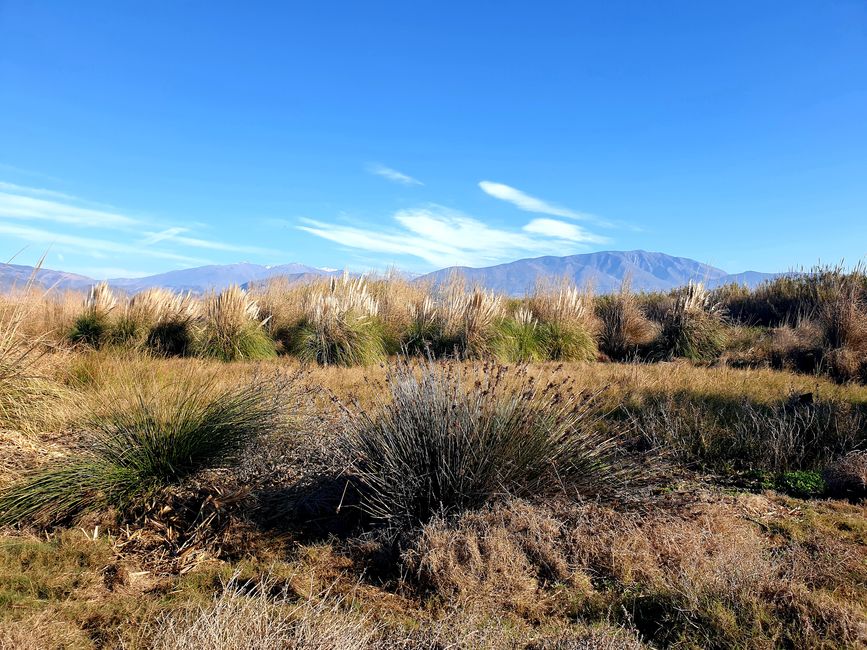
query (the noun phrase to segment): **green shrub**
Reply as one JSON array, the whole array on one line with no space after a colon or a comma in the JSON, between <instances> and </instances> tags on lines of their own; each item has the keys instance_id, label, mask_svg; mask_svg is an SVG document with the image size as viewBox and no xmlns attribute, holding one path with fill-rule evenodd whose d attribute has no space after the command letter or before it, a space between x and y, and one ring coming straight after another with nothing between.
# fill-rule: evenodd
<instances>
[{"instance_id":1,"label":"green shrub","mask_svg":"<svg viewBox=\"0 0 867 650\"><path fill-rule=\"evenodd\" d=\"M372 518L392 524L410 526L439 514L447 514L477 507L503 494L543 498L565 491L594 495L617 489L627 477L626 466L617 461L618 433L598 431L594 396L583 394L564 381L543 382L530 378L525 370L491 365L473 366L427 361L415 367L403 363L390 369L386 385L374 410L357 407L348 420L347 454L351 464L349 473L358 483L362 509Z\"/></svg>"},{"instance_id":2,"label":"green shrub","mask_svg":"<svg viewBox=\"0 0 867 650\"><path fill-rule=\"evenodd\" d=\"M247 384L225 388L217 386L214 378L172 377L171 385L155 388L137 384L128 395L113 395L90 424L85 451L64 461L61 467L45 469L14 485L0 497L0 524L34 521L46 524L60 523L86 511L110 505L125 509L138 500L169 484L177 483L199 469L229 465L244 447L272 429L280 416L280 400L276 399L272 384L259 379Z\"/></svg>"}]
</instances>

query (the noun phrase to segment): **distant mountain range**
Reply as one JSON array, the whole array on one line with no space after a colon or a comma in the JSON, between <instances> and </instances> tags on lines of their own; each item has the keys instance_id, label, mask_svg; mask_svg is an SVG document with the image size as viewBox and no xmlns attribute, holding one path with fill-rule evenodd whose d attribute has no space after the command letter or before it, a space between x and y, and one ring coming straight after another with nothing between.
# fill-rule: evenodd
<instances>
[{"instance_id":1,"label":"distant mountain range","mask_svg":"<svg viewBox=\"0 0 867 650\"><path fill-rule=\"evenodd\" d=\"M462 274L470 284L476 284L510 295L520 295L532 290L538 280L546 278L568 278L579 286L591 285L597 292L606 293L617 291L626 279L635 291L663 291L684 285L691 280L704 282L706 286L714 287L733 282L753 287L777 275L750 271L733 274L688 258L676 257L665 254L640 251L607 251L561 257L550 256L518 260L513 262L482 268L450 267L422 276L418 279L441 283L454 273Z\"/></svg>"},{"instance_id":2,"label":"distant mountain range","mask_svg":"<svg viewBox=\"0 0 867 650\"><path fill-rule=\"evenodd\" d=\"M511 295L519 295L532 290L538 280L546 278L568 278L581 287L589 283L600 293L616 291L627 278L632 288L638 291L665 291L685 284L690 280L703 282L711 287L733 282L753 287L778 275L753 271L731 274L723 270L691 259L644 251L608 251L560 257L549 256L522 260L483 268L449 267L415 278L422 282L442 283L456 273L464 276L469 283ZM108 281L110 285L128 293L135 293L151 286L196 293L222 289L232 284L244 285L280 276L296 281L335 274L333 270L316 268L296 263L274 266L240 263L225 265L214 265L173 271L141 278L117 278ZM41 268L34 276L37 284L62 290L84 290L96 281L84 276ZM25 285L34 272L32 267L0 263L0 292Z\"/></svg>"}]
</instances>

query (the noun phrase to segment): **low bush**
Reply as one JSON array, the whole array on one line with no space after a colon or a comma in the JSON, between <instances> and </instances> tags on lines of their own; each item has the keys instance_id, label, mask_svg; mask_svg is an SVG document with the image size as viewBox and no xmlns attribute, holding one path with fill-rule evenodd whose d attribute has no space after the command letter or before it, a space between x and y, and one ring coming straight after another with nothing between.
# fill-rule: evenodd
<instances>
[{"instance_id":1,"label":"low bush","mask_svg":"<svg viewBox=\"0 0 867 650\"><path fill-rule=\"evenodd\" d=\"M480 367L427 361L416 367L404 363L392 367L375 407L367 410L356 405L348 419L347 453L351 463L349 472L361 490L362 509L374 519L396 525L413 525L439 515L477 507L503 494L543 497L564 492L595 495L617 490L630 474L618 456L618 432L601 433L597 425L598 414L595 396L579 391L564 379L543 383L530 377L525 370L486 364Z\"/></svg>"},{"instance_id":2,"label":"low bush","mask_svg":"<svg viewBox=\"0 0 867 650\"><path fill-rule=\"evenodd\" d=\"M127 509L137 501L204 468L223 466L234 461L239 451L273 428L280 418L280 400L276 399L273 384L260 379L239 386L219 387L214 377L173 376L171 385L156 386L139 382L108 398L90 423L84 451L62 461L59 466L36 472L0 495L0 524L34 521L41 524L53 524L66 521L83 512L107 506Z\"/></svg>"}]
</instances>

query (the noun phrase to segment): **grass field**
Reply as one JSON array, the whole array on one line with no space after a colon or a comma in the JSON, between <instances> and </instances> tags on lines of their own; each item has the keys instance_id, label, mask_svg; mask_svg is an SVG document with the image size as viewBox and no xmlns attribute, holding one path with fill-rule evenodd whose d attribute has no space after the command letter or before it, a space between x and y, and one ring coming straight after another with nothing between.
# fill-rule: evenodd
<instances>
[{"instance_id":1,"label":"grass field","mask_svg":"<svg viewBox=\"0 0 867 650\"><path fill-rule=\"evenodd\" d=\"M101 287L86 298L25 290L0 302L0 648L858 648L867 643L867 385L867 338L862 275L829 270L797 280L783 279L752 292L730 288L711 293L696 285L663 297L629 294L601 297L556 284L518 301L452 285L438 292L393 279L369 281L347 278L317 285L264 287L199 298L154 291L129 300Z\"/></svg>"}]
</instances>

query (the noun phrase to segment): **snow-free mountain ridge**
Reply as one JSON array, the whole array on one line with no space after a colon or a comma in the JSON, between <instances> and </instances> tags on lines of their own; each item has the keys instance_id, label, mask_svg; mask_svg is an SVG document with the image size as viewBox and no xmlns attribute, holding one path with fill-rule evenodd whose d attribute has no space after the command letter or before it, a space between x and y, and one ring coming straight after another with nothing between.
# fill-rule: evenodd
<instances>
[{"instance_id":1,"label":"snow-free mountain ridge","mask_svg":"<svg viewBox=\"0 0 867 650\"><path fill-rule=\"evenodd\" d=\"M549 256L524 259L482 268L448 267L417 277L414 281L436 284L447 281L454 273L464 276L468 283L512 295L521 295L531 290L540 279L568 278L579 286L591 285L598 293L617 291L625 280L636 291L665 291L692 281L701 281L712 287L733 282L753 287L776 275L751 271L733 274L718 268L687 258L671 256L663 253L640 251L604 251L560 257ZM153 286L196 293L222 289L232 284L247 286L252 283L282 276L296 282L337 273L330 269L320 269L297 263L267 266L243 262L238 264L213 265L171 271L141 278L116 278L108 281L111 286L128 293L134 293ZM39 285L64 290L85 290L96 281L85 276L40 268L33 276ZM35 271L32 267L0 263L0 291L24 286Z\"/></svg>"}]
</instances>

